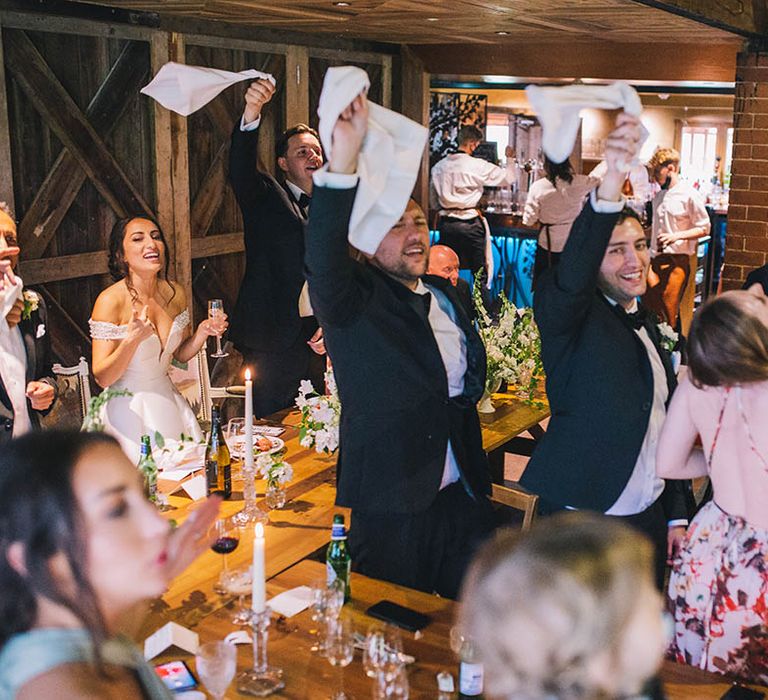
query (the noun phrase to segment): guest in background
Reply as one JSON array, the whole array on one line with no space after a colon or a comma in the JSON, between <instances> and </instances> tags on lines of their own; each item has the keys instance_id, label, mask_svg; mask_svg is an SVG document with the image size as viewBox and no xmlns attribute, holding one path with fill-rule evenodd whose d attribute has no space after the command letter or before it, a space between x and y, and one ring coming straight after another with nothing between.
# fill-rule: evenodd
<instances>
[{"instance_id":1,"label":"guest in background","mask_svg":"<svg viewBox=\"0 0 768 700\"><path fill-rule=\"evenodd\" d=\"M109 270L115 282L98 296L89 322L92 342L94 377L100 386L128 390L132 395L112 398L103 409L104 428L118 439L131 460L138 461L141 436L160 433L163 437L177 439L182 433L199 441L203 436L191 407L171 383L168 372L172 359L186 363L202 349L209 336L223 333L227 326L226 315L214 321L205 318L191 334L191 321L184 288L167 278L169 263L164 235L156 222L143 216L120 219L113 227L109 243Z\"/></svg>"},{"instance_id":2,"label":"guest in background","mask_svg":"<svg viewBox=\"0 0 768 700\"><path fill-rule=\"evenodd\" d=\"M680 179L680 154L673 148L660 148L654 153L648 164L655 180L661 188L653 200L653 215L651 249L653 271L658 277L658 282L648 290L644 300L647 306L673 327L678 327L678 317L683 334L687 335L693 314L697 260L696 253L698 240L709 233L711 225L703 197L690 185Z\"/></svg>"},{"instance_id":3,"label":"guest in background","mask_svg":"<svg viewBox=\"0 0 768 700\"><path fill-rule=\"evenodd\" d=\"M14 274L20 252L15 221L6 207L0 204L0 272L3 276L3 284L0 288L0 445L33 429L40 429L40 417L49 412L56 397L57 385L52 371L50 341L47 324L47 310L42 296L22 287L22 283Z\"/></svg>"},{"instance_id":4,"label":"guest in background","mask_svg":"<svg viewBox=\"0 0 768 700\"><path fill-rule=\"evenodd\" d=\"M459 627L474 640L480 661L484 664L485 689L491 696L511 700L611 700L636 696L660 665L664 647L661 597L654 588L651 574L652 548L648 540L620 522L592 514L564 513L538 522L528 533L506 531L486 544L473 564L462 592Z\"/></svg>"},{"instance_id":5,"label":"guest in background","mask_svg":"<svg viewBox=\"0 0 768 700\"><path fill-rule=\"evenodd\" d=\"M243 357L244 365L254 368L254 411L257 416L264 416L293 405L301 379L310 379L315 387L322 387L325 365L322 335L308 302L303 271L304 233L313 186L312 175L323 163L323 155L317 133L307 125L298 124L285 131L275 144L276 163L279 180L263 170L258 163L259 128L264 107L273 97L275 89L269 80L258 80L250 84L245 96L245 108L241 119L234 127L230 152L229 177L242 213L245 231L246 268L233 314L230 338Z\"/></svg>"},{"instance_id":6,"label":"guest in background","mask_svg":"<svg viewBox=\"0 0 768 700\"><path fill-rule=\"evenodd\" d=\"M662 588L667 557L673 553L684 535L691 503L690 486L680 481L665 482L655 475L656 444L664 420L666 403L676 383L668 352L660 347L658 326L639 309L637 298L644 293L650 260L645 233L634 211L625 207L621 192L625 178L624 165L636 155L640 137L639 119L620 113L615 129L606 140L605 155L608 171L571 228L559 265L542 273L534 297L534 312L541 336L541 349L552 418L520 480L525 487L541 496L546 511L568 508L593 510L620 517L649 536L656 547L656 581Z\"/></svg>"},{"instance_id":7,"label":"guest in background","mask_svg":"<svg viewBox=\"0 0 768 700\"><path fill-rule=\"evenodd\" d=\"M523 225L528 226L539 226L540 230L533 273L534 286L542 271L557 264L573 223L581 211L588 193L599 184L599 180L591 176L575 174L570 159L558 164L545 157L544 164L545 177L533 183L528 193L523 216Z\"/></svg>"},{"instance_id":8,"label":"guest in background","mask_svg":"<svg viewBox=\"0 0 768 700\"><path fill-rule=\"evenodd\" d=\"M476 313L473 301L473 295L468 283L459 276L459 259L455 252L447 246L438 244L430 246L427 274L439 276L449 280L455 288L461 303L469 318L474 320Z\"/></svg>"},{"instance_id":9,"label":"guest in background","mask_svg":"<svg viewBox=\"0 0 768 700\"><path fill-rule=\"evenodd\" d=\"M143 698L164 700L172 697L138 649L119 633L134 624L138 605L163 594L169 582L208 547L207 532L218 512L220 497L211 497L174 531L145 498L135 470L114 439L104 434L50 431L43 440L29 434L4 446L0 454L0 687L0 697L27 700L42 698Z\"/></svg>"},{"instance_id":10,"label":"guest in background","mask_svg":"<svg viewBox=\"0 0 768 700\"><path fill-rule=\"evenodd\" d=\"M507 160L506 169L472 155L483 139L483 132L475 125L465 125L458 130L458 151L448 155L434 165L431 172L430 207L439 212L440 243L453 249L459 256L461 269L469 269L474 275L481 269L480 278L486 307L490 302L487 289L487 257L490 253L489 234L485 220L478 206L484 187L508 185L515 181L517 174L513 150L508 146L505 152Z\"/></svg>"},{"instance_id":11,"label":"guest in background","mask_svg":"<svg viewBox=\"0 0 768 700\"><path fill-rule=\"evenodd\" d=\"M766 662L768 579L768 440L764 422L768 412L768 300L758 284L748 290L727 292L705 303L694 316L688 347L689 370L674 395L658 446L657 471L664 478L710 477L714 498L703 506L693 520L673 569L669 586L670 605L675 619L675 638L670 652L679 662L768 685L768 666ZM694 447L699 435L704 450Z\"/></svg>"},{"instance_id":12,"label":"guest in background","mask_svg":"<svg viewBox=\"0 0 768 700\"><path fill-rule=\"evenodd\" d=\"M463 310L450 281L426 274L430 232L423 211L411 199L400 219L382 239L374 255L361 264L348 255L349 222L356 194L358 156L367 131L368 109L364 93L343 110L334 127L328 171L317 172L307 238L306 266L312 303L325 334L343 407L337 477L337 504L351 508L350 547L355 568L366 575L455 598L468 561L478 543L492 525L489 473L475 405L484 388L486 360L482 342Z\"/></svg>"}]
</instances>

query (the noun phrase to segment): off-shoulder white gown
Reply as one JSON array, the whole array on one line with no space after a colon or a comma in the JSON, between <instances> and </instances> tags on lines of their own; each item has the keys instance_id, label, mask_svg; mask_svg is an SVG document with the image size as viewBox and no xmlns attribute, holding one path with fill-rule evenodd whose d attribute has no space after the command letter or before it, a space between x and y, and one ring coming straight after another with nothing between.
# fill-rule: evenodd
<instances>
[{"instance_id":1,"label":"off-shoulder white gown","mask_svg":"<svg viewBox=\"0 0 768 700\"><path fill-rule=\"evenodd\" d=\"M174 353L183 339L183 332L190 321L188 310L184 310L174 320L164 348L155 332L140 343L123 375L112 387L118 389L126 389L133 394L128 397L116 397L108 402L103 413L105 431L117 439L130 459L137 462L139 457L140 439L143 434L149 434L154 448L156 430L166 438L178 439L181 432L199 441L203 436L193 410L170 381L168 372ZM119 340L127 336L128 326L89 320L91 337L95 339Z\"/></svg>"}]
</instances>

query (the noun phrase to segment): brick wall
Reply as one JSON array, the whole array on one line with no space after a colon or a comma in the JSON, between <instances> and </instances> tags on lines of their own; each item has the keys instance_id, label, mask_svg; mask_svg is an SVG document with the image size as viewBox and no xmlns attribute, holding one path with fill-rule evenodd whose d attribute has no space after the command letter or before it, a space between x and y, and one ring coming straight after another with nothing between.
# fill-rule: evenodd
<instances>
[{"instance_id":1,"label":"brick wall","mask_svg":"<svg viewBox=\"0 0 768 700\"><path fill-rule=\"evenodd\" d=\"M739 53L737 65L734 111L734 128L732 174L723 285L724 289L740 288L749 271L766 263L768 251L768 52L753 52Z\"/></svg>"}]
</instances>

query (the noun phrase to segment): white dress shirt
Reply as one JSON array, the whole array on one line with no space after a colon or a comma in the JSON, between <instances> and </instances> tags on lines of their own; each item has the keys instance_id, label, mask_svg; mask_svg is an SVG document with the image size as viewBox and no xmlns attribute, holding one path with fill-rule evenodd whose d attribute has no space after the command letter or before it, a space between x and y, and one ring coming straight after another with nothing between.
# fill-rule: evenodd
<instances>
[{"instance_id":1,"label":"white dress shirt","mask_svg":"<svg viewBox=\"0 0 768 700\"><path fill-rule=\"evenodd\" d=\"M485 186L497 186L513 183L517 174L513 159L508 158L506 168L502 168L483 159L460 152L445 157L433 166L430 181L430 206L434 209L440 209L440 214L467 220L475 217L479 214L473 208L477 206Z\"/></svg>"},{"instance_id":2,"label":"white dress shirt","mask_svg":"<svg viewBox=\"0 0 768 700\"><path fill-rule=\"evenodd\" d=\"M658 251L658 233L667 232L675 233L698 227L702 229L701 237L707 235L711 227L710 221L703 198L691 185L679 179L678 183L666 190L659 191L653 201L653 214L651 248L651 255L655 256ZM698 239L677 240L663 248L662 252L667 253L692 255L696 253Z\"/></svg>"},{"instance_id":3,"label":"white dress shirt","mask_svg":"<svg viewBox=\"0 0 768 700\"><path fill-rule=\"evenodd\" d=\"M432 296L428 318L447 374L449 397L456 397L464 392L464 378L467 368L465 335L455 322L455 311L446 296L437 288L426 285L420 279L414 293L423 295L428 294ZM447 446L445 463L440 490L459 480L458 465L449 439Z\"/></svg>"},{"instance_id":4,"label":"white dress shirt","mask_svg":"<svg viewBox=\"0 0 768 700\"><path fill-rule=\"evenodd\" d=\"M20 281L16 287L0 291L0 344L0 375L14 411L13 437L17 437L31 431L32 426L29 414L26 393L26 382L27 362L26 351L21 333L18 325L12 328L7 324L6 316L12 307L16 299L21 295L22 285Z\"/></svg>"}]
</instances>

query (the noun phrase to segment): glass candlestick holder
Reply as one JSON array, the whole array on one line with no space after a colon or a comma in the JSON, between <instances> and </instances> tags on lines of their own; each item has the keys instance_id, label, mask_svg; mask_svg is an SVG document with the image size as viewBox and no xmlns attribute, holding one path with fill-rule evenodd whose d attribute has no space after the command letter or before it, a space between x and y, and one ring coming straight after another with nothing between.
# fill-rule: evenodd
<instances>
[{"instance_id":1,"label":"glass candlestick holder","mask_svg":"<svg viewBox=\"0 0 768 700\"><path fill-rule=\"evenodd\" d=\"M261 612L253 611L251 622L253 637L253 669L240 674L236 679L238 692L248 695L263 697L273 694L285 687L282 669L269 666L267 653L268 637L271 610L267 607Z\"/></svg>"}]
</instances>

